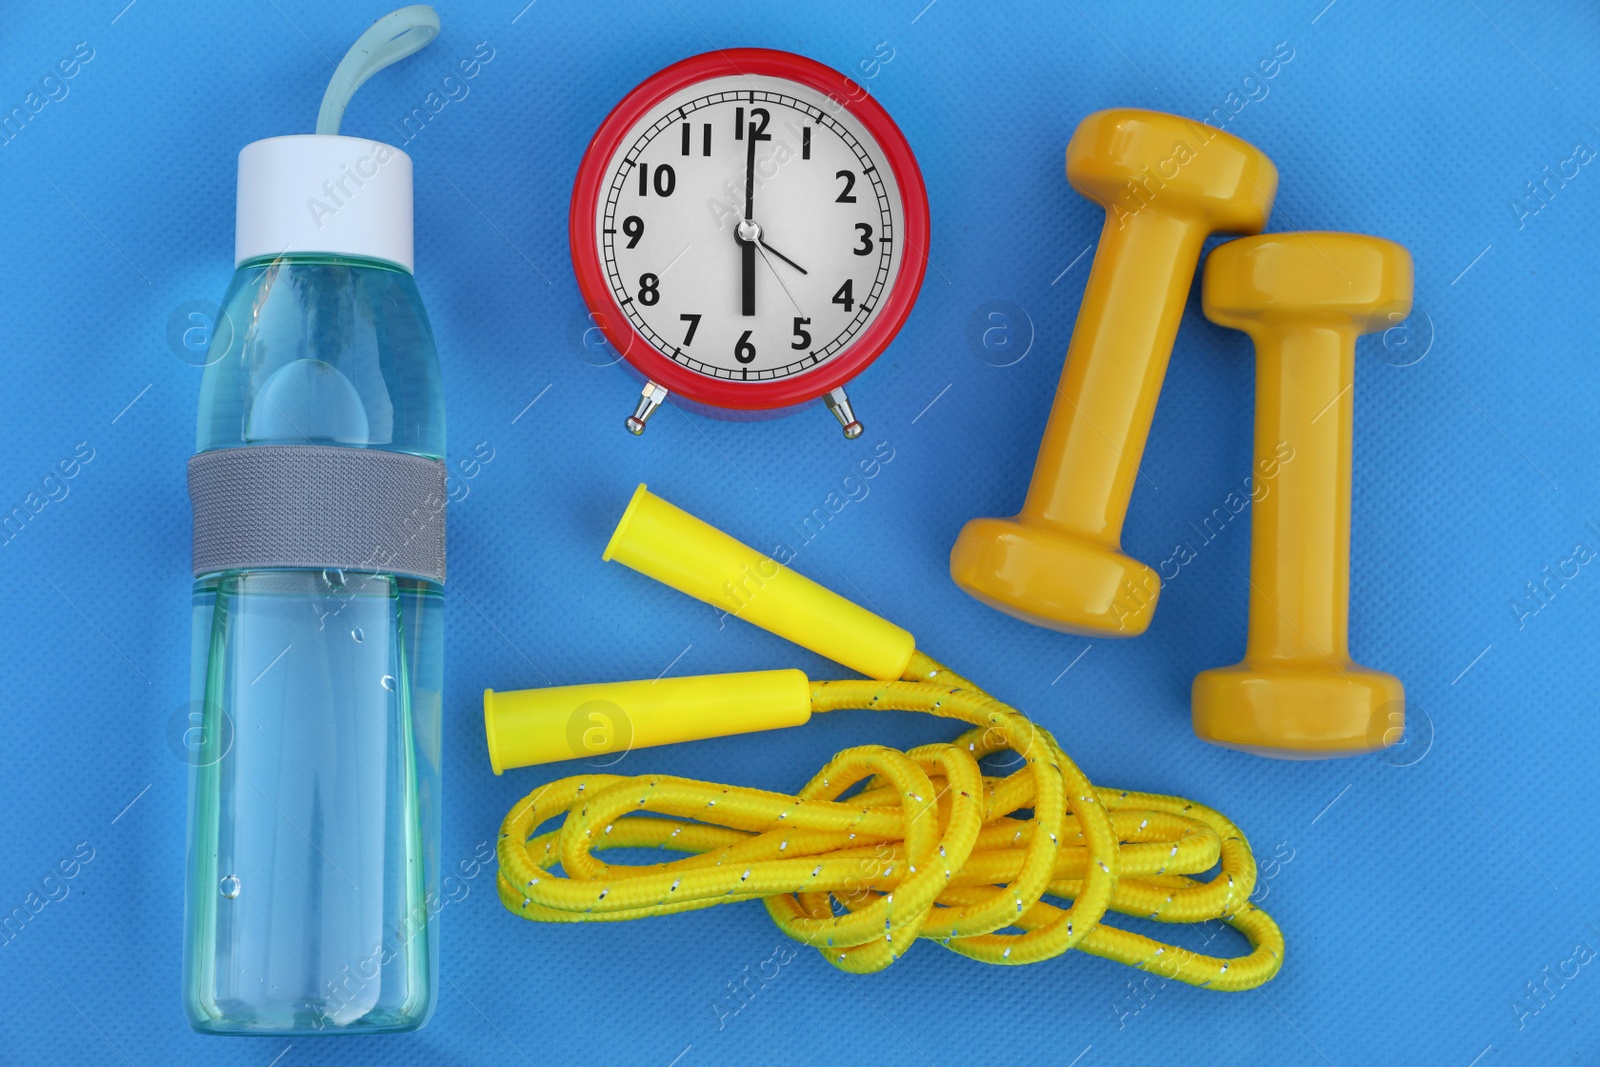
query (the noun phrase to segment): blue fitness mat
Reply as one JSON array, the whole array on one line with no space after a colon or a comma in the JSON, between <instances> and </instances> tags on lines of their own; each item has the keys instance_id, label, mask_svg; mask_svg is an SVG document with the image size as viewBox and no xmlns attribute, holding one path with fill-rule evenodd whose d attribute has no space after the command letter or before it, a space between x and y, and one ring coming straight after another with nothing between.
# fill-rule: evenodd
<instances>
[{"instance_id":1,"label":"blue fitness mat","mask_svg":"<svg viewBox=\"0 0 1600 1067\"><path fill-rule=\"evenodd\" d=\"M236 152L251 139L311 130L334 61L387 4L102 2L12 4L0 42L0 110L22 105L63 59L76 71L0 138L0 330L8 349L0 406L0 509L45 501L0 551L6 592L0 910L46 901L0 949L0 1062L22 1064L911 1063L1119 1064L1192 1061L1357 1065L1600 1063L1600 855L1594 830L1600 525L1594 311L1600 252L1600 11L1576 0L1533 7L1500 0L1166 4L1150 0L984 5L968 0L760 5L669 0L440 2L441 39L357 94L343 129L404 144L416 166L417 277L437 334L447 389L451 472L444 857L453 879L442 913L442 975L437 1015L415 1035L234 1041L190 1033L179 1003L186 768L170 737L187 710L190 649L188 459L200 373L182 335L223 292L231 272ZM825 679L841 670L598 557L637 482L759 546L787 540L830 497L847 502L797 546L796 567L913 630L922 646L1047 725L1095 783L1192 796L1237 820L1263 863L1259 899L1288 938L1284 970L1258 993L1197 990L1079 954L1024 968L985 967L923 942L881 975L848 977L782 939L757 903L629 924L537 926L504 913L484 863L505 811L529 790L576 765L489 773L478 694L492 688L796 666ZM1121 644L1036 630L978 605L948 580L947 552L966 518L1015 512L1027 482L1103 215L1065 184L1062 150L1084 114L1118 104L1227 118L1227 128L1269 152L1283 176L1271 227L1355 230L1397 239L1416 256L1416 310L1404 327L1360 342L1356 390L1351 636L1355 659L1403 678L1412 706L1405 746L1381 756L1307 764L1269 761L1199 743L1189 728L1190 679L1244 650L1249 516L1204 524L1250 474L1253 365L1247 338L1207 323L1192 292L1126 527L1126 549L1152 564L1190 546L1146 637ZM933 222L929 276L907 328L851 390L867 435L849 443L820 405L782 421L739 424L662 410L640 440L622 430L638 385L591 345L567 250L567 200L581 153L608 108L653 71L694 53L744 44L792 50L856 75L902 127L927 177ZM620 766L793 790L837 749L869 741L901 746L952 736L949 724L905 714L833 713L800 729L634 753ZM468 83L443 81L474 52L490 56ZM850 478L875 445L890 457L868 481ZM404 127L432 92L446 104Z\"/></svg>"}]
</instances>

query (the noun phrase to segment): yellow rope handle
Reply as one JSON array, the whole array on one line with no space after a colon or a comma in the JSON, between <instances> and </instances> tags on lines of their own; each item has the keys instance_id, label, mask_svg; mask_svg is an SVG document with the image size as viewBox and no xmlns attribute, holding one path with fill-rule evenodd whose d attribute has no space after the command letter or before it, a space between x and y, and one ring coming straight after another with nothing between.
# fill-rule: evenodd
<instances>
[{"instance_id":1,"label":"yellow rope handle","mask_svg":"<svg viewBox=\"0 0 1600 1067\"><path fill-rule=\"evenodd\" d=\"M1249 902L1257 871L1248 842L1224 815L1182 798L1095 788L1074 765L1047 730L918 651L901 681L831 681L812 684L813 712L854 709L918 711L963 721L973 728L954 741L902 751L866 745L841 751L795 795L659 775L584 775L559 779L531 792L505 817L498 845L500 899L511 913L542 922L621 921L760 898L783 933L818 949L832 965L854 974L882 970L922 936L979 961L997 964L1033 963L1076 949L1198 986L1233 991L1255 988L1277 975L1284 943L1274 920ZM1106 911L1171 923L1224 922L1243 933L1253 951L1232 960L1209 956L1102 923ZM596 856L606 849L644 847L686 853L685 859L649 865L612 865ZM1007 777L983 776L977 760L1004 749L1017 753L1024 765ZM1221 864L1209 882L1189 878ZM540 833L543 824L560 816L558 828ZM1043 901L1046 895L1070 902L1065 908ZM844 801L838 798L859 783L863 789Z\"/></svg>"}]
</instances>

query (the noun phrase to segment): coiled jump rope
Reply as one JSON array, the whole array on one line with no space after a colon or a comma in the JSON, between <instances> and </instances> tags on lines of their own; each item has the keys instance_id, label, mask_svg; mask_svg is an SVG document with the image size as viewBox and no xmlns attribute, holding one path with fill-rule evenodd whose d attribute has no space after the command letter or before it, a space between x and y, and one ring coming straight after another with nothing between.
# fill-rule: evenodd
<instances>
[{"instance_id":1,"label":"coiled jump rope","mask_svg":"<svg viewBox=\"0 0 1600 1067\"><path fill-rule=\"evenodd\" d=\"M1233 991L1258 987L1279 972L1285 944L1276 923L1248 900L1256 883L1256 865L1244 834L1219 812L1182 798L1094 787L1046 729L909 645L900 679L811 682L808 713L853 709L916 711L957 720L971 727L955 740L903 751L871 744L841 751L794 795L668 776L589 774L562 778L533 790L505 817L498 844L500 900L511 913L538 922L623 921L760 899L785 935L817 949L829 963L852 974L882 971L923 937L983 963L1030 964L1076 949L1197 986ZM606 554L695 594L724 585L710 555L745 547L641 489ZM1216 957L1105 924L1107 911L1167 923L1225 922L1245 936L1252 951L1235 959ZM793 638L802 594L844 600L761 556L773 573L738 614ZM598 855L610 849L651 847L687 854L681 859L641 865L607 863ZM541 690L541 712L523 711L519 728L566 728L550 690ZM864 643L830 600L823 630L859 649ZM1022 761L1008 776L985 775L978 760L1007 750ZM714 736L740 727L679 728L677 737ZM831 642L818 632L802 642L820 650ZM572 687L588 700L600 687ZM490 744L496 746L496 719L490 714Z\"/></svg>"}]
</instances>

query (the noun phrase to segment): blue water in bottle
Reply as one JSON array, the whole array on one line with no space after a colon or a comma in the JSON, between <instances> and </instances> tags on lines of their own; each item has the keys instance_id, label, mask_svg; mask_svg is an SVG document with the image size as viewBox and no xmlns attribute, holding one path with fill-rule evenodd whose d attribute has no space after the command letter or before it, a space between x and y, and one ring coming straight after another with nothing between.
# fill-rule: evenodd
<instances>
[{"instance_id":1,"label":"blue water in bottle","mask_svg":"<svg viewBox=\"0 0 1600 1067\"><path fill-rule=\"evenodd\" d=\"M435 582L376 571L270 568L201 574L194 585L193 697L204 721L203 742L192 761L186 899L184 1002L192 1027L213 1033L368 1033L419 1028L432 1011L438 960L435 908L438 872L443 589ZM379 260L293 252L244 262L228 290L199 404L198 451L289 444L391 450L439 460L445 453L444 418L435 342L410 272Z\"/></svg>"}]
</instances>

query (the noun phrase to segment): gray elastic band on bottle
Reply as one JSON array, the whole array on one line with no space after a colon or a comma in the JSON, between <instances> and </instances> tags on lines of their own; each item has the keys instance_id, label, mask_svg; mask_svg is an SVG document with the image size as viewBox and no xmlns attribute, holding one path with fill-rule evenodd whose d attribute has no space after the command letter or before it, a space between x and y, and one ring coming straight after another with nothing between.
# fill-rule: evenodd
<instances>
[{"instance_id":1,"label":"gray elastic band on bottle","mask_svg":"<svg viewBox=\"0 0 1600 1067\"><path fill-rule=\"evenodd\" d=\"M376 449L299 445L245 447L200 453L189 460L188 482L193 511L193 575L251 568L345 569L406 575L443 583L445 576L445 467L441 461Z\"/></svg>"}]
</instances>

